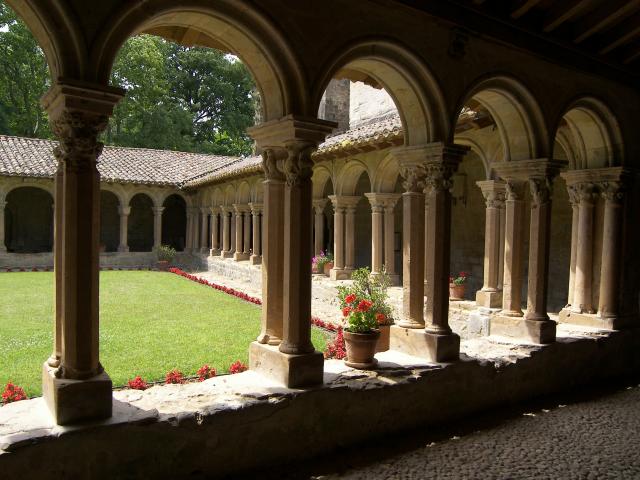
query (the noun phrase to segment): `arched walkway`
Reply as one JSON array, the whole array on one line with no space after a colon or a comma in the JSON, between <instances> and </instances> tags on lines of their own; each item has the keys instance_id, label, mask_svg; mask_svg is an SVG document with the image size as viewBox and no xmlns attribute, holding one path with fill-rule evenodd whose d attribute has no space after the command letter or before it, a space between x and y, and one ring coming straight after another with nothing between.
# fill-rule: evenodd
<instances>
[{"instance_id":1,"label":"arched walkway","mask_svg":"<svg viewBox=\"0 0 640 480\"><path fill-rule=\"evenodd\" d=\"M37 187L18 187L9 192L6 197L5 218L5 244L8 252L19 253L30 253L51 252L53 245L53 199L50 193Z\"/></svg>"},{"instance_id":2,"label":"arched walkway","mask_svg":"<svg viewBox=\"0 0 640 480\"><path fill-rule=\"evenodd\" d=\"M134 252L148 252L152 250L154 239L154 225L153 202L146 194L137 194L130 200L130 213L128 221L128 239L129 251Z\"/></svg>"},{"instance_id":3,"label":"arched walkway","mask_svg":"<svg viewBox=\"0 0 640 480\"><path fill-rule=\"evenodd\" d=\"M186 203L181 196L174 194L166 198L163 204L164 209L162 215L162 244L171 246L178 251L183 251L185 247L186 235Z\"/></svg>"}]
</instances>

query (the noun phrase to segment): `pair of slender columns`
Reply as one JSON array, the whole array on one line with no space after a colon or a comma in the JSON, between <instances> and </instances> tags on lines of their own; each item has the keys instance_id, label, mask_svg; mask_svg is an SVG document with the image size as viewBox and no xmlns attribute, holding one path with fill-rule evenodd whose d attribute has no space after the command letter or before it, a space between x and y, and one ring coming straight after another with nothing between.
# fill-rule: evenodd
<instances>
[{"instance_id":1,"label":"pair of slender columns","mask_svg":"<svg viewBox=\"0 0 640 480\"><path fill-rule=\"evenodd\" d=\"M233 212L233 207L225 206L221 206L222 223L221 221L222 229L222 249L221 256L224 258L229 258L233 256L231 229L231 225Z\"/></svg>"},{"instance_id":2,"label":"pair of slender columns","mask_svg":"<svg viewBox=\"0 0 640 480\"><path fill-rule=\"evenodd\" d=\"M331 272L331 278L335 280L350 278L350 274L355 268L355 218L356 206L363 197L357 196L339 196L333 195L329 197L334 208L334 266Z\"/></svg>"},{"instance_id":3,"label":"pair of slender columns","mask_svg":"<svg viewBox=\"0 0 640 480\"><path fill-rule=\"evenodd\" d=\"M220 211L220 207L210 207L210 221L211 243L210 256L214 256L219 255L221 250L220 245L220 232L219 225Z\"/></svg>"},{"instance_id":4,"label":"pair of slender columns","mask_svg":"<svg viewBox=\"0 0 640 480\"><path fill-rule=\"evenodd\" d=\"M389 276L396 276L396 271L394 253L394 241L395 219L394 208L401 194L367 193L365 195L370 202L372 214L372 274L379 274L384 270Z\"/></svg>"},{"instance_id":5,"label":"pair of slender columns","mask_svg":"<svg viewBox=\"0 0 640 480\"><path fill-rule=\"evenodd\" d=\"M238 205L234 205L235 219L235 252L233 257L236 261L248 259L250 254L250 238L251 222L250 207L247 205Z\"/></svg>"},{"instance_id":6,"label":"pair of slender columns","mask_svg":"<svg viewBox=\"0 0 640 480\"><path fill-rule=\"evenodd\" d=\"M324 250L324 211L328 201L328 199L313 199L313 209L315 213L314 218L314 251L315 255L321 254L319 253Z\"/></svg>"},{"instance_id":7,"label":"pair of slender columns","mask_svg":"<svg viewBox=\"0 0 640 480\"><path fill-rule=\"evenodd\" d=\"M2 198L0 198L0 253L6 252L5 237L5 209L7 202Z\"/></svg>"},{"instance_id":8,"label":"pair of slender columns","mask_svg":"<svg viewBox=\"0 0 640 480\"><path fill-rule=\"evenodd\" d=\"M498 308L502 305L502 277L504 261L505 204L505 183L497 180L478 181L476 183L481 190L486 202L485 219L485 244L484 255L483 288L476 293L476 304L481 307Z\"/></svg>"},{"instance_id":9,"label":"pair of slender columns","mask_svg":"<svg viewBox=\"0 0 640 480\"><path fill-rule=\"evenodd\" d=\"M249 205L251 210L252 224L252 230L253 234L252 239L252 247L250 260L252 264L256 265L261 263L262 259L262 215L263 205L258 203L250 203Z\"/></svg>"},{"instance_id":10,"label":"pair of slender columns","mask_svg":"<svg viewBox=\"0 0 640 480\"><path fill-rule=\"evenodd\" d=\"M196 207L189 207L187 210L187 227L186 250L194 253L199 251L200 245L200 238L198 234L199 230L199 209Z\"/></svg>"},{"instance_id":11,"label":"pair of slender columns","mask_svg":"<svg viewBox=\"0 0 640 480\"><path fill-rule=\"evenodd\" d=\"M200 210L200 252L204 253L208 252L208 233L209 217L210 209L207 207L201 207Z\"/></svg>"}]
</instances>

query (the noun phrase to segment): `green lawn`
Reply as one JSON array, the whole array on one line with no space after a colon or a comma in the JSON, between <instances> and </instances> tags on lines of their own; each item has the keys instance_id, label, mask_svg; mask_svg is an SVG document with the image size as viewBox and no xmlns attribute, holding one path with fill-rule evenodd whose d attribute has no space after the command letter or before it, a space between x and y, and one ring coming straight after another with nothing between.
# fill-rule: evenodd
<instances>
[{"instance_id":1,"label":"green lawn","mask_svg":"<svg viewBox=\"0 0 640 480\"><path fill-rule=\"evenodd\" d=\"M101 361L116 386L121 386L137 374L148 380L161 380L169 369L178 368L186 375L194 375L199 367L206 363L225 373L234 360L248 361L248 345L259 333L260 307L170 273L101 271L100 319L100 337ZM53 273L39 272L0 273L0 386L10 380L24 387L29 396L41 395L41 366L52 350L53 288ZM312 328L313 343L319 351L324 350L326 338L320 330Z\"/></svg>"}]
</instances>

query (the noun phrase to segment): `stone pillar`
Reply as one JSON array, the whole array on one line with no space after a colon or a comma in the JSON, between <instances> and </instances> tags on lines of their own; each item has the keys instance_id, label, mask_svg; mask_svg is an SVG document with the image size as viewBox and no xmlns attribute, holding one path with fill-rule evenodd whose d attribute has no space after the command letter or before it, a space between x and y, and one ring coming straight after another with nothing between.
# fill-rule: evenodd
<instances>
[{"instance_id":1,"label":"stone pillar","mask_svg":"<svg viewBox=\"0 0 640 480\"><path fill-rule=\"evenodd\" d=\"M503 262L500 256L501 241L500 236L501 208L504 202L505 187L503 182L492 180L475 182L481 190L486 202L485 221L485 237L483 287L476 294L476 304L481 307L492 308L499 308L502 302L502 294L498 287L499 283L500 264Z\"/></svg>"},{"instance_id":2,"label":"stone pillar","mask_svg":"<svg viewBox=\"0 0 640 480\"><path fill-rule=\"evenodd\" d=\"M56 368L60 366L62 342L63 294L62 253L63 255L63 227L64 183L64 170L60 161L58 165L54 180L54 243L53 247L54 275L54 285L55 291L54 300L55 304L54 335L54 343L52 355L47 362L50 367Z\"/></svg>"},{"instance_id":3,"label":"stone pillar","mask_svg":"<svg viewBox=\"0 0 640 480\"><path fill-rule=\"evenodd\" d=\"M200 215L201 219L200 224L201 231L200 232L200 253L207 253L209 249L208 248L208 234L207 229L209 221L208 219L209 211L209 207L200 207Z\"/></svg>"},{"instance_id":4,"label":"stone pillar","mask_svg":"<svg viewBox=\"0 0 640 480\"><path fill-rule=\"evenodd\" d=\"M396 269L395 260L394 242L395 224L395 206L398 200L402 196L399 194L387 194L387 198L384 202L384 267L387 274L388 274L393 285L399 285L399 276Z\"/></svg>"},{"instance_id":5,"label":"stone pillar","mask_svg":"<svg viewBox=\"0 0 640 480\"><path fill-rule=\"evenodd\" d=\"M252 253L250 259L251 265L256 265L260 264L262 260L261 243L261 214L263 206L262 204L252 203L250 205L253 224Z\"/></svg>"},{"instance_id":6,"label":"stone pillar","mask_svg":"<svg viewBox=\"0 0 640 480\"><path fill-rule=\"evenodd\" d=\"M359 200L359 196L355 202L347 204L345 212L345 271L349 272L349 276L354 269L355 271L355 219L356 205Z\"/></svg>"},{"instance_id":7,"label":"stone pillar","mask_svg":"<svg viewBox=\"0 0 640 480\"><path fill-rule=\"evenodd\" d=\"M165 207L160 207L153 207L154 219L154 249L158 249L162 244L162 215Z\"/></svg>"},{"instance_id":8,"label":"stone pillar","mask_svg":"<svg viewBox=\"0 0 640 480\"><path fill-rule=\"evenodd\" d=\"M371 234L372 242L372 274L381 274L383 263L383 210L384 208L382 199L375 193L367 193L365 195L369 201L371 206L372 224L372 230Z\"/></svg>"},{"instance_id":9,"label":"stone pillar","mask_svg":"<svg viewBox=\"0 0 640 480\"><path fill-rule=\"evenodd\" d=\"M502 293L503 290L504 272L505 240L506 224L506 210L504 200L504 196L500 206L500 227L499 240L500 244L499 251L499 260L498 283L498 290Z\"/></svg>"},{"instance_id":10,"label":"stone pillar","mask_svg":"<svg viewBox=\"0 0 640 480\"><path fill-rule=\"evenodd\" d=\"M192 248L192 229L191 225L192 221L191 207L187 207L186 212L186 230L185 247L184 252L190 252Z\"/></svg>"},{"instance_id":11,"label":"stone pillar","mask_svg":"<svg viewBox=\"0 0 640 480\"><path fill-rule=\"evenodd\" d=\"M568 188L569 198L572 210L571 244L570 263L570 270L567 307L570 307L574 301L575 278L576 272L578 240L579 218L579 199L576 190L573 188Z\"/></svg>"},{"instance_id":12,"label":"stone pillar","mask_svg":"<svg viewBox=\"0 0 640 480\"><path fill-rule=\"evenodd\" d=\"M280 184L283 172L287 181L284 187L284 210L271 211L271 207L278 203L270 195L270 186L265 181L265 247L263 260L269 267L273 251L267 245L273 232L269 229L282 225L283 243L273 244L282 254L283 276L278 279L282 301L282 340L278 348L253 341L250 351L250 365L252 369L269 376L289 387L305 387L323 382L323 355L315 351L311 341L311 260L313 252L312 235L312 165L311 154L336 124L322 120L308 119L290 115L279 120L266 123L249 130L259 148L263 148L263 166L267 179L277 179ZM272 279L263 277L263 288L273 288ZM284 212L282 224L271 215ZM272 293L267 290L263 300Z\"/></svg>"},{"instance_id":13,"label":"stone pillar","mask_svg":"<svg viewBox=\"0 0 640 480\"><path fill-rule=\"evenodd\" d=\"M235 213L235 252L233 257L235 261L247 260L249 258L249 254L244 252L244 247L243 245L248 235L243 231L243 225L245 228L247 224L244 220L245 216L248 218L247 205L234 205Z\"/></svg>"},{"instance_id":14,"label":"stone pillar","mask_svg":"<svg viewBox=\"0 0 640 480\"><path fill-rule=\"evenodd\" d=\"M574 190L579 202L578 211L578 229L576 255L576 271L575 275L572 306L571 311L577 313L594 313L592 297L593 244L594 228L594 208L596 197L596 191L594 183L576 183L570 187Z\"/></svg>"},{"instance_id":15,"label":"stone pillar","mask_svg":"<svg viewBox=\"0 0 640 480\"><path fill-rule=\"evenodd\" d=\"M503 310L491 320L490 333L524 339L534 343L543 344L555 341L557 323L549 319L546 310L546 301L548 285L548 273L551 209L551 181L567 162L547 159L537 159L508 162L500 162L493 165L494 171L506 181L506 228L504 273ZM529 185L531 196L527 313L522 319L521 301L522 279L522 252L523 244L522 231L524 187Z\"/></svg>"},{"instance_id":16,"label":"stone pillar","mask_svg":"<svg viewBox=\"0 0 640 480\"><path fill-rule=\"evenodd\" d=\"M619 318L620 308L620 284L622 257L622 234L623 204L627 186L625 177L621 177L619 181L605 181L600 184L600 189L605 200L604 209L601 268L600 275L600 290L597 316L601 319L605 320L610 328L616 329L622 326Z\"/></svg>"},{"instance_id":17,"label":"stone pillar","mask_svg":"<svg viewBox=\"0 0 640 480\"><path fill-rule=\"evenodd\" d=\"M210 219L211 225L210 229L211 231L211 245L210 256L215 256L220 254L220 242L219 227L219 223L220 207L211 207L210 210L211 215Z\"/></svg>"},{"instance_id":18,"label":"stone pillar","mask_svg":"<svg viewBox=\"0 0 640 480\"><path fill-rule=\"evenodd\" d=\"M221 207L222 215L222 236L223 240L222 257L224 258L228 258L232 257L231 248L231 220L230 216L232 207Z\"/></svg>"},{"instance_id":19,"label":"stone pillar","mask_svg":"<svg viewBox=\"0 0 640 480\"><path fill-rule=\"evenodd\" d=\"M424 218L425 234L424 232L425 248L425 252L429 249L428 241L428 237L429 238L427 230L429 222L429 195L424 194L425 201ZM428 258L426 254L425 254L424 259L424 284L425 292L428 291L428 280L430 276L428 269ZM425 301L427 301L426 294L425 295Z\"/></svg>"},{"instance_id":20,"label":"stone pillar","mask_svg":"<svg viewBox=\"0 0 640 480\"><path fill-rule=\"evenodd\" d=\"M324 210L328 200L329 199L313 199L313 208L315 213L314 230L314 252L316 256L323 250L324 246Z\"/></svg>"},{"instance_id":21,"label":"stone pillar","mask_svg":"<svg viewBox=\"0 0 640 480\"><path fill-rule=\"evenodd\" d=\"M5 237L5 208L7 204L3 197L0 197L0 253L6 252Z\"/></svg>"},{"instance_id":22,"label":"stone pillar","mask_svg":"<svg viewBox=\"0 0 640 480\"><path fill-rule=\"evenodd\" d=\"M251 214L249 205L244 212L243 248L243 253L248 260L251 254L251 245L252 241L251 237L252 221Z\"/></svg>"},{"instance_id":23,"label":"stone pillar","mask_svg":"<svg viewBox=\"0 0 640 480\"><path fill-rule=\"evenodd\" d=\"M354 240L355 228L355 207L361 198L358 196L338 196L334 195L329 197L334 207L334 266L329 273L332 280L339 280L350 279L352 273L354 269L355 259L355 244Z\"/></svg>"},{"instance_id":24,"label":"stone pillar","mask_svg":"<svg viewBox=\"0 0 640 480\"><path fill-rule=\"evenodd\" d=\"M330 276L332 280L337 280L339 276L344 269L345 264L344 255L344 220L345 208L339 201L337 196L330 196L329 198L331 201L334 208L334 266L331 270Z\"/></svg>"},{"instance_id":25,"label":"stone pillar","mask_svg":"<svg viewBox=\"0 0 640 480\"><path fill-rule=\"evenodd\" d=\"M112 410L112 383L99 362L99 306L100 178L97 168L97 160L102 150L102 144L96 139L106 127L114 106L124 94L123 90L111 87L55 83L42 98L43 105L48 112L51 129L60 142L53 151L59 165L57 177L62 176L62 182L57 182L56 194L59 214L55 215L58 246L62 250L56 268L56 293L61 292L61 301L55 305L63 311L56 313L56 327L59 321L61 329L53 338L60 338L60 344L53 349L60 352L59 365L52 366L46 361L43 367L43 396L56 422L61 425L110 417Z\"/></svg>"},{"instance_id":26,"label":"stone pillar","mask_svg":"<svg viewBox=\"0 0 640 480\"><path fill-rule=\"evenodd\" d=\"M118 210L120 221L120 244L118 248L118 252L129 252L128 239L128 218L130 214L131 208L130 206L120 206Z\"/></svg>"},{"instance_id":27,"label":"stone pillar","mask_svg":"<svg viewBox=\"0 0 640 480\"><path fill-rule=\"evenodd\" d=\"M200 246L200 240L199 233L200 229L199 226L200 222L199 207L193 207L192 210L192 253L198 253Z\"/></svg>"}]
</instances>

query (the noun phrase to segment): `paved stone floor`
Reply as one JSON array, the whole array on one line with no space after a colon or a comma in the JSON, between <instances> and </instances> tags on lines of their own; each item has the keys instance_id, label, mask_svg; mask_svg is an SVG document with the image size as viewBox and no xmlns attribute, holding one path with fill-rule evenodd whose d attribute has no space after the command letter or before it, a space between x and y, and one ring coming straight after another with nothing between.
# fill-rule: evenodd
<instances>
[{"instance_id":1,"label":"paved stone floor","mask_svg":"<svg viewBox=\"0 0 640 480\"><path fill-rule=\"evenodd\" d=\"M286 473L278 472L276 478L337 479L599 479L607 478L624 479L640 479L640 385L629 386L597 391L590 390L539 401L526 406L480 416L463 423L438 430L419 431L401 436L377 439L359 449L349 449L310 465L290 467Z\"/></svg>"}]
</instances>

